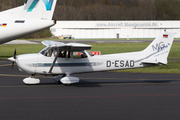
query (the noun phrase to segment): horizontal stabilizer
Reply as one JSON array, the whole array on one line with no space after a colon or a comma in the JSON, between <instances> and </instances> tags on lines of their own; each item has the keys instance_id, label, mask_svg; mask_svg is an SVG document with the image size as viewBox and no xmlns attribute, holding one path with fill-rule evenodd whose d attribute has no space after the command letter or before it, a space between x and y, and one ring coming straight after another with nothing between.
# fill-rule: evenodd
<instances>
[{"instance_id":1,"label":"horizontal stabilizer","mask_svg":"<svg viewBox=\"0 0 180 120\"><path fill-rule=\"evenodd\" d=\"M146 59L141 62L144 64L162 64L166 65L167 63L167 59L161 60L155 59L157 60L150 60Z\"/></svg>"},{"instance_id":2,"label":"horizontal stabilizer","mask_svg":"<svg viewBox=\"0 0 180 120\"><path fill-rule=\"evenodd\" d=\"M154 60L143 60L142 63L145 64L158 64L158 62Z\"/></svg>"}]
</instances>

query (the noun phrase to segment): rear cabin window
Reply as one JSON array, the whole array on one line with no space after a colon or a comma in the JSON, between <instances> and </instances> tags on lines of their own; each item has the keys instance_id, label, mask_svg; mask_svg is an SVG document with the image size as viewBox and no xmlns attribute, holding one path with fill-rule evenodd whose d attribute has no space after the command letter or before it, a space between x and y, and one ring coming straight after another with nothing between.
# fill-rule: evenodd
<instances>
[{"instance_id":1,"label":"rear cabin window","mask_svg":"<svg viewBox=\"0 0 180 120\"><path fill-rule=\"evenodd\" d=\"M83 58L87 58L87 54L86 56L85 52L73 52L73 58L78 59Z\"/></svg>"}]
</instances>

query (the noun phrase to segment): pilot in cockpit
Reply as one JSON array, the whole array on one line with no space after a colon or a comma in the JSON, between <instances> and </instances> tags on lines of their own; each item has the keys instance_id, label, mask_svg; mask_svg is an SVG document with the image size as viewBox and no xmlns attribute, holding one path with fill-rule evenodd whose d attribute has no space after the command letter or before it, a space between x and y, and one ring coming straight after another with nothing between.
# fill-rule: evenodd
<instances>
[{"instance_id":1,"label":"pilot in cockpit","mask_svg":"<svg viewBox=\"0 0 180 120\"><path fill-rule=\"evenodd\" d=\"M62 51L60 51L58 57L63 57Z\"/></svg>"}]
</instances>

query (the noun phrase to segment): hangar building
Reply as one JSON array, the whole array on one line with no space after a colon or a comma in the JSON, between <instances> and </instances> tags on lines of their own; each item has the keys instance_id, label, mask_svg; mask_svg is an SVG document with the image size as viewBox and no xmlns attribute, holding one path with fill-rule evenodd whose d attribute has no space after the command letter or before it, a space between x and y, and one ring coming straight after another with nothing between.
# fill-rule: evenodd
<instances>
[{"instance_id":1,"label":"hangar building","mask_svg":"<svg viewBox=\"0 0 180 120\"><path fill-rule=\"evenodd\" d=\"M104 39L108 38L112 39L117 38L154 38L165 29L168 31L171 31L176 32L176 38L180 38L180 21L57 21L57 24L54 26L50 28L52 34L58 37L65 38L84 39Z\"/></svg>"}]
</instances>

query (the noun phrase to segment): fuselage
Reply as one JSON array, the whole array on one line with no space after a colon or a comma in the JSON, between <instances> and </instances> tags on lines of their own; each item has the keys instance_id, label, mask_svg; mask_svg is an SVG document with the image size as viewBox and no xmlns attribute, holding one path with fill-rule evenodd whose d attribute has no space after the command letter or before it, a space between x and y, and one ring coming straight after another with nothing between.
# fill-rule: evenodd
<instances>
[{"instance_id":1,"label":"fuselage","mask_svg":"<svg viewBox=\"0 0 180 120\"><path fill-rule=\"evenodd\" d=\"M140 52L125 53L119 54L102 55L98 56L92 56L86 51L83 52L86 54L86 57L79 57L77 58L75 53L71 52L69 57L58 57L56 62L51 73L49 73L50 68L52 65L55 56L52 52L52 55L48 57L48 56L43 55L42 53L34 54L29 54L17 56L16 61L17 64L21 71L28 72L26 73L33 74L38 74L49 75L47 74L55 75L66 74L67 72L71 74L76 73L90 72L101 71L105 71L123 69L136 68L141 67L145 67L146 65L141 63L141 58L142 60L144 56L140 57Z\"/></svg>"}]
</instances>

